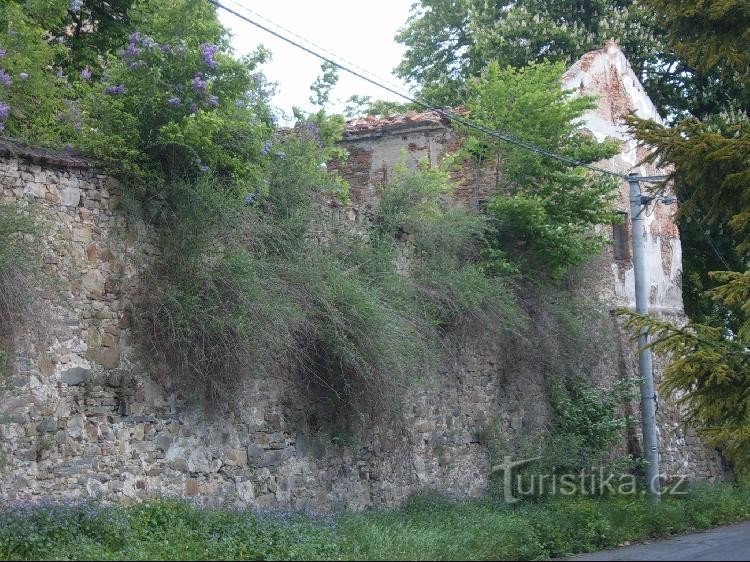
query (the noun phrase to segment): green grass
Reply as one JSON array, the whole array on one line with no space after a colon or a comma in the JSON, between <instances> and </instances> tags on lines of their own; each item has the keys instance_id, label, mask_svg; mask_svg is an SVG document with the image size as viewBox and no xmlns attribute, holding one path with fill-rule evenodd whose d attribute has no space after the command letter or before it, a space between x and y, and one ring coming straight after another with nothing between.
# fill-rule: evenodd
<instances>
[{"instance_id":1,"label":"green grass","mask_svg":"<svg viewBox=\"0 0 750 562\"><path fill-rule=\"evenodd\" d=\"M108 560L191 559L359 559L372 560L395 559L418 560L510 559L535 560L613 547L625 542L673 535L750 518L750 488L723 485L695 487L684 497L666 498L656 506L643 497L584 497L548 499L509 506L486 499L454 503L436 494L421 494L399 508L329 516L280 512L257 513L224 509L200 509L183 502L171 500L152 501L127 508L90 504L68 505L50 504L0 509L0 559L104 559Z\"/></svg>"}]
</instances>

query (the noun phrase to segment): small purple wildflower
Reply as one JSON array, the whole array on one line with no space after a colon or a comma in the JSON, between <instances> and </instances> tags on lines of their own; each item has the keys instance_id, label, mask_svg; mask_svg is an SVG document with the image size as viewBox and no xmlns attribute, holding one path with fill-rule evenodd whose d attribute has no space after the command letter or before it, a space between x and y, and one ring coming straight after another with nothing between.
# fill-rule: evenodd
<instances>
[{"instance_id":1,"label":"small purple wildflower","mask_svg":"<svg viewBox=\"0 0 750 562\"><path fill-rule=\"evenodd\" d=\"M191 103L190 109L191 113L195 113L198 111L198 107L196 103Z\"/></svg>"},{"instance_id":2,"label":"small purple wildflower","mask_svg":"<svg viewBox=\"0 0 750 562\"><path fill-rule=\"evenodd\" d=\"M8 116L10 112L11 107L8 103L0 101L0 120L5 120Z\"/></svg>"},{"instance_id":3,"label":"small purple wildflower","mask_svg":"<svg viewBox=\"0 0 750 562\"><path fill-rule=\"evenodd\" d=\"M7 52L6 50L2 49L0 49L0 58L4 58L6 56Z\"/></svg>"},{"instance_id":4,"label":"small purple wildflower","mask_svg":"<svg viewBox=\"0 0 750 562\"><path fill-rule=\"evenodd\" d=\"M75 14L77 14L81 9L83 4L83 0L71 0L70 5L70 10Z\"/></svg>"},{"instance_id":5,"label":"small purple wildflower","mask_svg":"<svg viewBox=\"0 0 750 562\"><path fill-rule=\"evenodd\" d=\"M122 83L118 85L114 86L109 86L105 89L105 93L109 95L119 95L125 92L125 87Z\"/></svg>"},{"instance_id":6,"label":"small purple wildflower","mask_svg":"<svg viewBox=\"0 0 750 562\"><path fill-rule=\"evenodd\" d=\"M29 78L29 74L25 72L20 72L19 75L20 80L25 81Z\"/></svg>"},{"instance_id":7,"label":"small purple wildflower","mask_svg":"<svg viewBox=\"0 0 750 562\"><path fill-rule=\"evenodd\" d=\"M270 153L272 146L272 142L273 141L269 140L264 143L264 144L260 151L263 156L267 155Z\"/></svg>"},{"instance_id":8,"label":"small purple wildflower","mask_svg":"<svg viewBox=\"0 0 750 562\"><path fill-rule=\"evenodd\" d=\"M141 35L140 32L136 31L132 32L129 38L130 43L132 44L136 44L140 43L141 39Z\"/></svg>"},{"instance_id":9,"label":"small purple wildflower","mask_svg":"<svg viewBox=\"0 0 750 562\"><path fill-rule=\"evenodd\" d=\"M6 87L10 86L12 83L12 79L10 75L3 69L0 69L0 84Z\"/></svg>"},{"instance_id":10,"label":"small purple wildflower","mask_svg":"<svg viewBox=\"0 0 750 562\"><path fill-rule=\"evenodd\" d=\"M142 45L146 48L150 49L151 48L158 47L158 45L154 39L148 36L146 36L142 38Z\"/></svg>"},{"instance_id":11,"label":"small purple wildflower","mask_svg":"<svg viewBox=\"0 0 750 562\"><path fill-rule=\"evenodd\" d=\"M137 57L140 53L140 48L134 43L129 43L123 54L123 58L133 58Z\"/></svg>"},{"instance_id":12,"label":"small purple wildflower","mask_svg":"<svg viewBox=\"0 0 750 562\"><path fill-rule=\"evenodd\" d=\"M214 44L204 43L200 47L204 63L208 68L213 69L217 68L218 62L213 59L218 50L218 46Z\"/></svg>"},{"instance_id":13,"label":"small purple wildflower","mask_svg":"<svg viewBox=\"0 0 750 562\"><path fill-rule=\"evenodd\" d=\"M278 158L283 159L285 158L286 154L284 151L277 151L275 154Z\"/></svg>"},{"instance_id":14,"label":"small purple wildflower","mask_svg":"<svg viewBox=\"0 0 750 562\"><path fill-rule=\"evenodd\" d=\"M210 96L206 104L210 107L217 107L219 104L219 99L217 96L214 95Z\"/></svg>"},{"instance_id":15,"label":"small purple wildflower","mask_svg":"<svg viewBox=\"0 0 750 562\"><path fill-rule=\"evenodd\" d=\"M201 94L205 95L207 88L207 82L203 78L203 74L199 73L195 75L192 81L192 85L195 90Z\"/></svg>"},{"instance_id":16,"label":"small purple wildflower","mask_svg":"<svg viewBox=\"0 0 750 562\"><path fill-rule=\"evenodd\" d=\"M162 53L167 54L174 54L173 48L169 45L167 44L165 44L160 47Z\"/></svg>"},{"instance_id":17,"label":"small purple wildflower","mask_svg":"<svg viewBox=\"0 0 750 562\"><path fill-rule=\"evenodd\" d=\"M172 97L167 100L167 104L173 107L179 107L182 103L181 99L179 97L173 96L175 97Z\"/></svg>"},{"instance_id":18,"label":"small purple wildflower","mask_svg":"<svg viewBox=\"0 0 750 562\"><path fill-rule=\"evenodd\" d=\"M92 74L91 70L87 67L86 67L81 71L80 75L82 80L87 81L91 79L92 75Z\"/></svg>"}]
</instances>

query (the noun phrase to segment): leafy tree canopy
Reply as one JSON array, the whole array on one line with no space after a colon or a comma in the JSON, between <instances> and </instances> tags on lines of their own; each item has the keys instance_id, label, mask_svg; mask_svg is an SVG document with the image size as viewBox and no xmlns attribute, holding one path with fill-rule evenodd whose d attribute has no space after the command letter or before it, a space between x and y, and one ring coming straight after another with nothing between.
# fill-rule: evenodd
<instances>
[{"instance_id":1,"label":"leafy tree canopy","mask_svg":"<svg viewBox=\"0 0 750 562\"><path fill-rule=\"evenodd\" d=\"M710 63L699 67L685 62L683 51L676 51L664 41L665 18L638 0L531 0L487 2L483 0L423 0L414 5L411 16L396 38L407 48L404 58L396 70L397 74L418 86L426 99L435 104L456 105L462 101L466 78L479 75L489 60L497 60L500 64L521 67L530 62L559 61L569 64L586 52L601 48L608 39L615 39L623 50L653 101L663 114L671 118L682 114L705 115L733 96L726 83L719 88L717 72Z\"/></svg>"},{"instance_id":2,"label":"leafy tree canopy","mask_svg":"<svg viewBox=\"0 0 750 562\"><path fill-rule=\"evenodd\" d=\"M495 164L498 173L496 190L487 207L494 229L488 253L492 267L518 269L535 276L548 272L554 278L599 252L604 240L591 232L592 226L615 220L609 203L616 184L609 179L500 141L492 142L484 135L469 128L461 156ZM572 98L560 87L559 80L563 70L563 64L534 64L519 70L491 63L481 77L470 80L467 86L467 105L473 121L493 130L502 130L549 150L565 154L579 161L588 163L611 157L619 148L612 142L599 143L594 139L577 131L577 123L585 111L593 107L594 99L587 97Z\"/></svg>"}]
</instances>

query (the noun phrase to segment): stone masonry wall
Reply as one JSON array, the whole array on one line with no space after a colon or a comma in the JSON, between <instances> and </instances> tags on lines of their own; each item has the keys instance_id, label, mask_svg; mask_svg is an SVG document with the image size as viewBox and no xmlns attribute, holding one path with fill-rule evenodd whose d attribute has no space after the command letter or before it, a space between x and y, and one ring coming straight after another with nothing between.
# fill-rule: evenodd
<instances>
[{"instance_id":1,"label":"stone masonry wall","mask_svg":"<svg viewBox=\"0 0 750 562\"><path fill-rule=\"evenodd\" d=\"M343 443L326 434L296 397L288 380L250 380L234 408L211 413L165 390L151 378L149 360L138 355L131 327L130 304L139 292L139 264L159 257L151 233L141 225L129 223L112 208L119 197L119 183L79 157L34 151L4 143L0 147L0 196L4 202L26 201L40 226L41 235L29 245L29 252L41 256L45 289L37 296L36 311L15 342L15 371L5 374L0 399L0 500L67 499L93 497L115 501L129 501L156 496L192 497L209 504L231 501L257 506L344 508L395 504L422 487L435 487L459 497L481 494L487 483L488 452L477 440L478 429L497 419L503 427L531 430L546 419L541 376L532 365L506 364L497 348L466 349L431 380L408 391L401 420L366 427L359 442Z\"/></svg>"},{"instance_id":2,"label":"stone masonry wall","mask_svg":"<svg viewBox=\"0 0 750 562\"><path fill-rule=\"evenodd\" d=\"M402 414L388 423L368 421L355 440L345 441L327 432L311 410L296 398L299 391L288 379L249 380L233 405L212 413L166 390L152 379L149 360L139 355L130 322L131 301L139 294L139 264L159 258L153 235L145 226L128 222L114 209L121 185L84 159L21 148L0 142L0 196L4 202L27 201L43 232L28 247L42 258L45 286L39 294L36 311L15 342L16 364L0 386L0 501L87 498L126 502L157 496L189 497L211 506L228 501L251 506L342 508L394 505L421 488L438 488L456 497L477 496L486 489L489 464L487 448L479 440L480 430L492 423L511 435L530 433L547 421L542 363L532 352L522 356L500 344L468 344L432 378L406 392ZM692 435L682 435L675 441L667 441L665 456L673 475L717 477L717 459L691 443ZM632 360L610 354L597 367L597 381L612 381L633 369ZM371 174L364 149L347 174ZM678 418L664 420L663 428Z\"/></svg>"}]
</instances>

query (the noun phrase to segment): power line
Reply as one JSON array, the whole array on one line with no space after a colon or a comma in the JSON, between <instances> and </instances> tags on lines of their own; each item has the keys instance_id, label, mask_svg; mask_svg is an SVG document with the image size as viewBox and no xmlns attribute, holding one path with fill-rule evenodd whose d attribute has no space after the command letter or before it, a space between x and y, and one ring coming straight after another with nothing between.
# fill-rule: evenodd
<instances>
[{"instance_id":1,"label":"power line","mask_svg":"<svg viewBox=\"0 0 750 562\"><path fill-rule=\"evenodd\" d=\"M598 173L623 179L627 179L625 175L576 160L543 148L504 132L490 129L472 122L450 111L436 107L426 102L402 92L362 73L328 56L322 54L314 48L308 47L263 24L224 5L217 0L207 0L213 5L268 33L348 73L368 82L423 108L434 112L448 120L503 141L520 147L540 155L566 163L573 166L582 167ZM282 28L264 17L263 19L277 27ZM308 43L310 42L298 35L293 34ZM362 68L362 72L370 73ZM250 12L249 8L243 8ZM339 58L331 52L334 57Z\"/></svg>"},{"instance_id":2,"label":"power line","mask_svg":"<svg viewBox=\"0 0 750 562\"><path fill-rule=\"evenodd\" d=\"M400 85L398 85L388 79L376 74L341 56L315 43L293 31L271 20L259 13L241 4L236 0L224 0L229 2L240 9L264 21L287 34L300 40L317 50L337 59L350 67L368 75L379 82L387 85L400 92L402 92L398 95L404 95Z\"/></svg>"}]
</instances>

